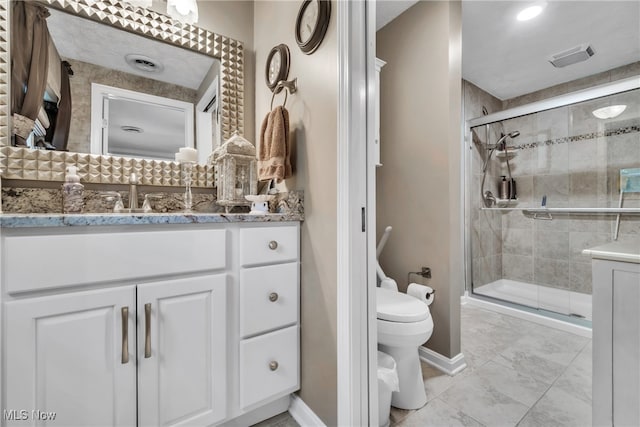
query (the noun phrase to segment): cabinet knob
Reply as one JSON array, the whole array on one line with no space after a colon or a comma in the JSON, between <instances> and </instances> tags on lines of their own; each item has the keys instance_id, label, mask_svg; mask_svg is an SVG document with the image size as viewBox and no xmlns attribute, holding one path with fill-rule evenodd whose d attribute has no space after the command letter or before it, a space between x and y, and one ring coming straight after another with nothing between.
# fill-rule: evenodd
<instances>
[{"instance_id":1,"label":"cabinet knob","mask_svg":"<svg viewBox=\"0 0 640 427\"><path fill-rule=\"evenodd\" d=\"M272 250L276 250L278 246L278 242L273 240L269 242L268 247Z\"/></svg>"},{"instance_id":2,"label":"cabinet knob","mask_svg":"<svg viewBox=\"0 0 640 427\"><path fill-rule=\"evenodd\" d=\"M277 361L272 361L269 363L269 367L271 371L274 371L278 369L279 365Z\"/></svg>"},{"instance_id":3,"label":"cabinet knob","mask_svg":"<svg viewBox=\"0 0 640 427\"><path fill-rule=\"evenodd\" d=\"M278 300L279 296L277 293L273 292L269 294L269 300L272 302L276 302Z\"/></svg>"}]
</instances>

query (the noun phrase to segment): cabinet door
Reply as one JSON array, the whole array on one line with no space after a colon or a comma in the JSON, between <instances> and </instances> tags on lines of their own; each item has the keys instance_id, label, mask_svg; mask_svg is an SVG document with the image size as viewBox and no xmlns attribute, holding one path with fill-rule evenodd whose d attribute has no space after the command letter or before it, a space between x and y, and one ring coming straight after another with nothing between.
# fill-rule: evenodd
<instances>
[{"instance_id":1,"label":"cabinet door","mask_svg":"<svg viewBox=\"0 0 640 427\"><path fill-rule=\"evenodd\" d=\"M622 426L640 426L640 314L638 308L640 301L640 271L628 271L634 267L630 266L626 269L620 268L613 269L613 275L612 332L613 396L613 425Z\"/></svg>"},{"instance_id":2,"label":"cabinet door","mask_svg":"<svg viewBox=\"0 0 640 427\"><path fill-rule=\"evenodd\" d=\"M55 424L67 426L132 426L136 424L136 374L134 314L135 310L135 286L115 288L36 298L6 303L6 310L6 406L2 409L16 411L6 425L41 425L46 421L33 419L36 411L55 413ZM127 348L132 351L128 360L122 357ZM27 417L28 422L16 420ZM122 313L125 306L128 312Z\"/></svg>"},{"instance_id":3,"label":"cabinet door","mask_svg":"<svg viewBox=\"0 0 640 427\"><path fill-rule=\"evenodd\" d=\"M209 425L224 419L226 412L226 282L226 274L193 277L139 285L137 310L138 322L138 418L140 426Z\"/></svg>"}]
</instances>

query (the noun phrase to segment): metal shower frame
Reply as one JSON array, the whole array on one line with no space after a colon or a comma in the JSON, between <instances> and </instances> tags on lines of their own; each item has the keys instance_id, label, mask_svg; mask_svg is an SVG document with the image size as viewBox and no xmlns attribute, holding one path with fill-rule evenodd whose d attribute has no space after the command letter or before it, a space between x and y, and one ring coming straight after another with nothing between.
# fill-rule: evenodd
<instances>
[{"instance_id":1,"label":"metal shower frame","mask_svg":"<svg viewBox=\"0 0 640 427\"><path fill-rule=\"evenodd\" d=\"M464 187L462 193L464 198L463 205L464 264L465 272L465 281L462 295L472 295L472 275L471 224L472 210L478 207L472 205L471 189L472 179L471 163L473 150L473 144L471 129L478 126L491 124L514 118L557 108L616 94L633 90L640 88L640 74L632 77L574 92L512 108L465 121L462 141L464 157L464 162L462 182Z\"/></svg>"}]
</instances>

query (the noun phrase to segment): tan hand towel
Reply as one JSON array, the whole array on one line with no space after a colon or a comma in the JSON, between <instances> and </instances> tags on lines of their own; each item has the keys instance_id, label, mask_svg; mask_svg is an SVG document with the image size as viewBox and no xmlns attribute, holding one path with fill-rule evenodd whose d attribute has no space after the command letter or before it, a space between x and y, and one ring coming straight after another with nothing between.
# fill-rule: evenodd
<instances>
[{"instance_id":1,"label":"tan hand towel","mask_svg":"<svg viewBox=\"0 0 640 427\"><path fill-rule=\"evenodd\" d=\"M274 179L279 182L292 175L292 170L290 160L289 129L289 112L282 106L278 106L267 114L262 124L261 129L259 145L257 152L258 166L258 179L263 180Z\"/></svg>"}]
</instances>

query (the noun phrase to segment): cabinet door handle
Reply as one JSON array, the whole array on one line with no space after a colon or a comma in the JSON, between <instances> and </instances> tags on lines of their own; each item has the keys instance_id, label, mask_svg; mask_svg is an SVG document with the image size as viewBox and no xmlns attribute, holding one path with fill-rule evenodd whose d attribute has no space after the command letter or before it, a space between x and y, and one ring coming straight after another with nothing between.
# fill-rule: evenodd
<instances>
[{"instance_id":1,"label":"cabinet door handle","mask_svg":"<svg viewBox=\"0 0 640 427\"><path fill-rule=\"evenodd\" d=\"M151 303L147 303L144 305L145 313L145 341L144 358L151 358Z\"/></svg>"},{"instance_id":2,"label":"cabinet door handle","mask_svg":"<svg viewBox=\"0 0 640 427\"><path fill-rule=\"evenodd\" d=\"M279 365L277 361L272 361L269 363L269 367L271 371L274 371L278 369Z\"/></svg>"},{"instance_id":3,"label":"cabinet door handle","mask_svg":"<svg viewBox=\"0 0 640 427\"><path fill-rule=\"evenodd\" d=\"M269 300L272 302L276 302L278 300L279 296L276 292L273 292L269 294Z\"/></svg>"},{"instance_id":4,"label":"cabinet door handle","mask_svg":"<svg viewBox=\"0 0 640 427\"><path fill-rule=\"evenodd\" d=\"M121 357L121 363L126 365L129 361L128 340L128 307L122 307L121 310L122 332L122 341L121 348L122 346Z\"/></svg>"},{"instance_id":5,"label":"cabinet door handle","mask_svg":"<svg viewBox=\"0 0 640 427\"><path fill-rule=\"evenodd\" d=\"M268 247L272 250L276 250L278 246L278 245L277 241L273 240L269 242Z\"/></svg>"}]
</instances>

